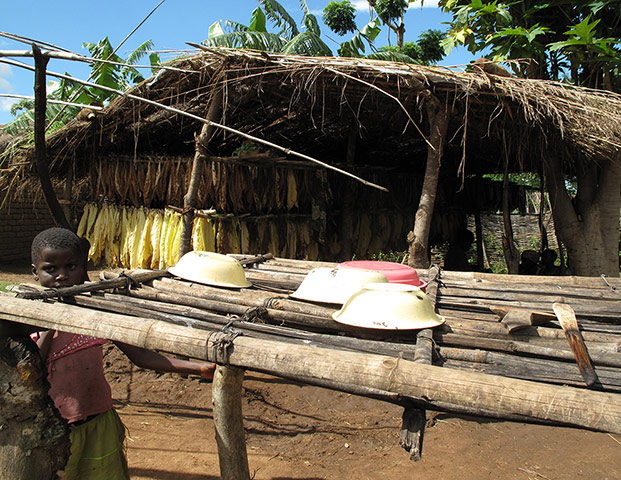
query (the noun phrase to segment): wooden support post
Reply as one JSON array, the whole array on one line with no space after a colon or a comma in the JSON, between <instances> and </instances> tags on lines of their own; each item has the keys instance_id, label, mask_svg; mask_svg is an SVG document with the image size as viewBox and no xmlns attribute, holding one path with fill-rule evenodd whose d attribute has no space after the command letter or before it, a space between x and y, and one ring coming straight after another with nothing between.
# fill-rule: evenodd
<instances>
[{"instance_id":1,"label":"wooden support post","mask_svg":"<svg viewBox=\"0 0 621 480\"><path fill-rule=\"evenodd\" d=\"M221 480L250 480L249 470L243 422L243 417L241 404L242 384L245 370L237 367L217 365L214 376L212 393L213 413L215 432L218 450Z\"/></svg>"},{"instance_id":2,"label":"wooden support post","mask_svg":"<svg viewBox=\"0 0 621 480\"><path fill-rule=\"evenodd\" d=\"M65 228L72 229L65 215L54 190L50 179L47 158L45 135L46 121L46 105L47 101L46 84L46 68L49 58L41 52L38 46L33 43L32 47L35 65L35 83L34 87L35 99L34 136L35 150L35 159L42 190L53 220L56 225Z\"/></svg>"},{"instance_id":3,"label":"wooden support post","mask_svg":"<svg viewBox=\"0 0 621 480\"><path fill-rule=\"evenodd\" d=\"M408 264L416 268L429 268L430 260L427 251L429 234L437 192L440 166L449 119L449 106L431 95L426 100L426 107L428 120L430 127L429 142L424 180L421 194L413 228L407 235L407 241L409 245L409 255Z\"/></svg>"},{"instance_id":4,"label":"wooden support post","mask_svg":"<svg viewBox=\"0 0 621 480\"><path fill-rule=\"evenodd\" d=\"M192 250L192 230L194 218L194 210L197 204L197 195L207 154L207 144L213 132L214 128L213 123L220 112L222 107L222 91L218 90L214 95L210 103L206 118L209 123L204 123L200 133L196 139L196 147L194 156L191 176L186 195L184 197L184 206L183 221L179 252L179 257Z\"/></svg>"},{"instance_id":5,"label":"wooden support post","mask_svg":"<svg viewBox=\"0 0 621 480\"><path fill-rule=\"evenodd\" d=\"M414 461L420 460L422 456L422 451L424 432L426 421L426 410L412 405L407 405L404 409L402 417L402 429L400 435L400 444L404 449L410 453L410 459ZM414 362L431 365L433 358L433 329L424 329L419 332L417 336L416 347ZM438 267L434 265L430 271L430 280L427 290L427 295L435 310L438 287L438 280L440 273Z\"/></svg>"}]
</instances>

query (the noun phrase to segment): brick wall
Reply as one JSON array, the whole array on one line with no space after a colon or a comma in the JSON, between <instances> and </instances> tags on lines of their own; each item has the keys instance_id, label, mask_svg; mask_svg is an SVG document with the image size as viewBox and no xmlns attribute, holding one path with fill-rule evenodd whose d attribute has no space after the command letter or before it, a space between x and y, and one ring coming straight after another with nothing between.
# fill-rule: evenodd
<instances>
[{"instance_id":1,"label":"brick wall","mask_svg":"<svg viewBox=\"0 0 621 480\"><path fill-rule=\"evenodd\" d=\"M36 201L31 198L13 199L10 207L3 207L0 212L0 262L8 262L25 260L29 262L30 256L30 246L34 237L41 231L54 225L47 206L43 200Z\"/></svg>"}]
</instances>

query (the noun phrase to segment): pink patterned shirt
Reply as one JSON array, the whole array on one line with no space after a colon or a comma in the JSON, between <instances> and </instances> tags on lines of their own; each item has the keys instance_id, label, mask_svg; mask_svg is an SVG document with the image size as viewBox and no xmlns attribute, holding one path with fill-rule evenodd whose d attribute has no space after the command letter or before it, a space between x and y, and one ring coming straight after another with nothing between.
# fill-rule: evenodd
<instances>
[{"instance_id":1,"label":"pink patterned shirt","mask_svg":"<svg viewBox=\"0 0 621 480\"><path fill-rule=\"evenodd\" d=\"M104 375L102 346L106 340L89 336L55 331L46 361L48 369L48 380L50 384L49 394L62 416L70 423L83 420L92 415L102 413L111 409L113 405L110 387Z\"/></svg>"}]
</instances>

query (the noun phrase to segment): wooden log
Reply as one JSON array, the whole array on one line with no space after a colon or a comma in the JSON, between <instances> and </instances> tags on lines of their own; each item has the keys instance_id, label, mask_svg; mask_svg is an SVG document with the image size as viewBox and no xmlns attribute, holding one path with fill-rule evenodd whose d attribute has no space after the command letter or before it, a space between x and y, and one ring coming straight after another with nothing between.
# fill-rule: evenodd
<instances>
[{"instance_id":1,"label":"wooden log","mask_svg":"<svg viewBox=\"0 0 621 480\"><path fill-rule=\"evenodd\" d=\"M517 308L547 312L551 312L551 303L562 299L560 297L554 297L550 302L538 301L517 301L510 298L506 299L493 298L485 299L480 299L473 296L469 298L465 297L453 297L441 295L439 302L439 307L455 309L456 310L469 310L488 311L493 307L502 307ZM575 308L578 316L602 322L610 323L612 327L620 324L621 320L619 316L618 309L614 302L603 302L610 305L599 305L595 302L584 307L579 306L581 301L577 300L570 305Z\"/></svg>"},{"instance_id":2,"label":"wooden log","mask_svg":"<svg viewBox=\"0 0 621 480\"><path fill-rule=\"evenodd\" d=\"M167 271L163 270L145 271L122 275L118 275L114 278L107 280L82 284L58 289L46 289L37 291L27 292L20 294L22 298L29 299L42 299L58 297L67 297L84 293L91 292L108 290L125 287L169 275Z\"/></svg>"},{"instance_id":3,"label":"wooden log","mask_svg":"<svg viewBox=\"0 0 621 480\"><path fill-rule=\"evenodd\" d=\"M557 316L569 343L571 349L574 354L579 370L588 386L592 387L598 382L598 378L593 368L583 339L580 332L575 314L573 310L569 305L557 302L552 306Z\"/></svg>"},{"instance_id":4,"label":"wooden log","mask_svg":"<svg viewBox=\"0 0 621 480\"><path fill-rule=\"evenodd\" d=\"M218 455L222 480L250 480L250 476L243 423L243 418L241 401L244 370L238 367L217 365L213 380L212 395L214 428L218 450Z\"/></svg>"},{"instance_id":5,"label":"wooden log","mask_svg":"<svg viewBox=\"0 0 621 480\"><path fill-rule=\"evenodd\" d=\"M257 308L237 304L200 298L192 296L175 293L170 293L154 289L143 288L132 291L132 295L137 297L199 308L214 312L238 315L243 315L255 312ZM338 330L345 331L353 330L353 327L339 324L330 318L322 318L301 313L290 312L269 308L264 309L265 316L265 320L271 319L275 323L292 326L297 325L307 328L323 330L330 330L334 331Z\"/></svg>"},{"instance_id":6,"label":"wooden log","mask_svg":"<svg viewBox=\"0 0 621 480\"><path fill-rule=\"evenodd\" d=\"M498 338L534 341L538 338L549 339L565 339L562 329L537 326L520 329L509 334L505 328L498 323L485 322L481 321L465 321L458 317L446 315L444 315L446 320L444 325L436 329L447 333L453 333L477 337ZM584 331L582 334L585 341L590 342L597 342L615 344L620 344L621 337L617 334L593 332Z\"/></svg>"},{"instance_id":7,"label":"wooden log","mask_svg":"<svg viewBox=\"0 0 621 480\"><path fill-rule=\"evenodd\" d=\"M442 288L442 293L449 296L470 296L474 290L479 298L495 297L500 291L512 295L516 295L516 299L532 299L541 295L547 296L566 297L589 300L590 299L617 300L621 299L621 294L616 290L611 290L605 287L591 288L568 286L560 286L553 283L545 284L537 284L533 285L516 282L484 282L446 282Z\"/></svg>"},{"instance_id":8,"label":"wooden log","mask_svg":"<svg viewBox=\"0 0 621 480\"><path fill-rule=\"evenodd\" d=\"M560 345L560 340L551 342L549 346L522 341L509 339L485 338L439 332L435 332L435 341L442 346L460 346L486 350L499 351L568 361L576 359L573 353L566 345ZM600 366L621 367L621 357L618 352L618 344L599 344L590 347L590 354L594 364Z\"/></svg>"},{"instance_id":9,"label":"wooden log","mask_svg":"<svg viewBox=\"0 0 621 480\"><path fill-rule=\"evenodd\" d=\"M139 298L108 294L104 294L102 298L93 298L81 296L73 297L76 305L135 316L148 317L175 324L199 329L218 330L224 326L230 325L243 332L257 337L278 341L299 340L297 344L315 344L349 350L390 356L398 358L414 359L416 346L411 344L369 340L350 337L309 332L277 325L250 322L228 316L215 314L201 309L154 301L147 301Z\"/></svg>"},{"instance_id":10,"label":"wooden log","mask_svg":"<svg viewBox=\"0 0 621 480\"><path fill-rule=\"evenodd\" d=\"M549 383L573 385L580 387L584 386L583 378L575 363L513 355L502 352L495 352L480 350L472 350L447 347L440 347L440 354L447 360L456 360L484 366L480 370L494 374ZM605 390L617 392L621 391L621 369L608 367L597 367L596 372L599 379L598 385ZM445 366L451 364L446 362Z\"/></svg>"},{"instance_id":11,"label":"wooden log","mask_svg":"<svg viewBox=\"0 0 621 480\"><path fill-rule=\"evenodd\" d=\"M35 302L3 295L0 304L0 319L116 340L149 349L184 355L193 358L224 363L244 368L270 372L276 375L299 375L339 381L397 393L432 406L437 402L501 413L515 414L539 420L556 422L614 433L621 434L621 396L616 394L543 384L470 372L462 372L383 356L341 351L335 352L324 348L290 345L222 333L214 334L144 318L94 311L67 304Z\"/></svg>"},{"instance_id":12,"label":"wooden log","mask_svg":"<svg viewBox=\"0 0 621 480\"><path fill-rule=\"evenodd\" d=\"M613 288L617 290L621 290L621 278L606 278L605 280L599 277L557 276L520 275L506 274L494 274L478 272L469 272L443 271L442 274L443 283L448 284L463 282L471 285L475 284L494 283L492 284L505 283L510 284L515 288L516 284L539 285L556 285L560 287L567 286L571 287L598 288L605 288L609 290Z\"/></svg>"},{"instance_id":13,"label":"wooden log","mask_svg":"<svg viewBox=\"0 0 621 480\"><path fill-rule=\"evenodd\" d=\"M165 279L168 281L157 281L152 282L153 287L162 291L218 301L223 302L230 302L241 305L263 307L268 307L274 309L305 314L324 318L331 319L333 314L337 309L333 307L331 308L290 299L282 295L274 295L273 293L248 289L241 291L234 290L195 284L189 285L170 279Z\"/></svg>"}]
</instances>

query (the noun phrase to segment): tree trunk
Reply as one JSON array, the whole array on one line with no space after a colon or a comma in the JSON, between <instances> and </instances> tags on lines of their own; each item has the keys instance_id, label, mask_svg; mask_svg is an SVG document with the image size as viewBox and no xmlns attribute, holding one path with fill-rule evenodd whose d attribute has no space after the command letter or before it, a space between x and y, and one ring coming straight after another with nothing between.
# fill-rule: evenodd
<instances>
[{"instance_id":1,"label":"tree trunk","mask_svg":"<svg viewBox=\"0 0 621 480\"><path fill-rule=\"evenodd\" d=\"M28 337L17 337L0 339L0 440L0 472L3 480L50 480L56 478L56 471L64 467L68 457L70 447L67 424L61 417L47 394L49 386L46 379L46 371L36 346Z\"/></svg>"},{"instance_id":2,"label":"tree trunk","mask_svg":"<svg viewBox=\"0 0 621 480\"><path fill-rule=\"evenodd\" d=\"M428 252L428 245L429 233L436 197L440 166L449 118L449 105L442 103L434 97L428 97L426 105L430 129L428 151L425 174L419 205L415 217L414 229L408 233L407 240L409 244L409 255L408 264L416 268L428 268L430 263Z\"/></svg>"},{"instance_id":3,"label":"tree trunk","mask_svg":"<svg viewBox=\"0 0 621 480\"><path fill-rule=\"evenodd\" d=\"M573 202L567 191L560 158L548 159L546 164L549 183L548 187L555 227L558 237L567 249L567 262L570 272L579 276L598 276L602 274L617 277L619 273L618 245L619 239L619 211L621 207L621 157L610 159L592 159L588 165L577 168L578 192Z\"/></svg>"},{"instance_id":4,"label":"tree trunk","mask_svg":"<svg viewBox=\"0 0 621 480\"><path fill-rule=\"evenodd\" d=\"M207 145L214 129L213 124L203 124L200 134L196 140L196 145L191 176L186 195L184 197L184 209L182 230L181 235L179 257L192 250L192 233L193 223L195 215L194 210L197 204L197 195L207 154ZM220 89L213 97L210 103L206 118L214 123L222 107L222 92Z\"/></svg>"},{"instance_id":5,"label":"tree trunk","mask_svg":"<svg viewBox=\"0 0 621 480\"><path fill-rule=\"evenodd\" d=\"M49 58L43 55L36 44L32 44L33 53L35 64L35 83L34 87L35 101L34 135L35 149L35 160L42 190L53 220L57 226L72 229L65 215L54 190L50 179L47 159L45 135L46 121L46 68Z\"/></svg>"}]
</instances>

